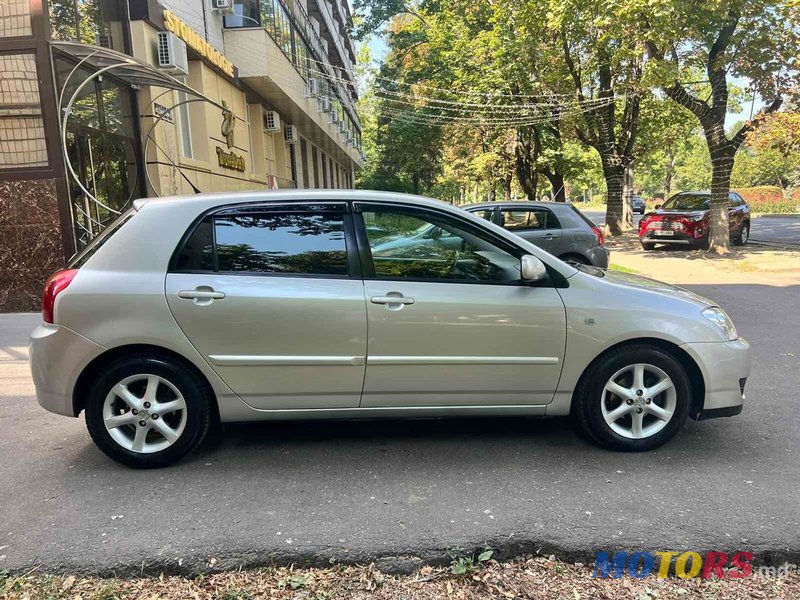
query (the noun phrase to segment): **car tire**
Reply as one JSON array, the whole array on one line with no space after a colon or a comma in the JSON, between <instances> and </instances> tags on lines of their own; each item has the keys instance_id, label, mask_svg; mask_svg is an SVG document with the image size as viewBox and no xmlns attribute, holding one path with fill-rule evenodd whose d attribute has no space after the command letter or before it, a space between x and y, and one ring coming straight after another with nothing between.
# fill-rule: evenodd
<instances>
[{"instance_id":1,"label":"car tire","mask_svg":"<svg viewBox=\"0 0 800 600\"><path fill-rule=\"evenodd\" d=\"M745 246L749 239L750 227L749 222L744 222L740 228L739 231L733 240L734 245L739 246Z\"/></svg>"},{"instance_id":2,"label":"car tire","mask_svg":"<svg viewBox=\"0 0 800 600\"><path fill-rule=\"evenodd\" d=\"M606 352L592 363L582 377L575 391L572 413L582 433L600 446L615 451L636 452L652 450L664 444L674 437L683 425L689 413L692 390L689 376L685 368L675 356L660 347L648 344L629 344ZM634 388L637 365L642 366L644 385L642 395L636 395ZM618 388L632 392L624 398L608 390L612 381L616 381ZM648 399L648 390L655 390L665 381L672 386L661 392ZM615 410L624 412L614 420ZM638 419L638 438L634 418Z\"/></svg>"},{"instance_id":3,"label":"car tire","mask_svg":"<svg viewBox=\"0 0 800 600\"><path fill-rule=\"evenodd\" d=\"M569 262L571 261L583 265L587 265L592 266L592 262L586 257L578 254L566 254L560 256L559 259L565 262Z\"/></svg>"},{"instance_id":4,"label":"car tire","mask_svg":"<svg viewBox=\"0 0 800 600\"><path fill-rule=\"evenodd\" d=\"M113 460L132 468L159 468L171 465L186 456L200 444L208 433L214 413L212 409L213 393L199 375L181 361L156 354L139 354L118 359L106 367L90 387L85 412L87 429L98 448Z\"/></svg>"},{"instance_id":5,"label":"car tire","mask_svg":"<svg viewBox=\"0 0 800 600\"><path fill-rule=\"evenodd\" d=\"M651 242L641 242L642 247L644 251L650 251L654 250L655 247L655 243Z\"/></svg>"}]
</instances>

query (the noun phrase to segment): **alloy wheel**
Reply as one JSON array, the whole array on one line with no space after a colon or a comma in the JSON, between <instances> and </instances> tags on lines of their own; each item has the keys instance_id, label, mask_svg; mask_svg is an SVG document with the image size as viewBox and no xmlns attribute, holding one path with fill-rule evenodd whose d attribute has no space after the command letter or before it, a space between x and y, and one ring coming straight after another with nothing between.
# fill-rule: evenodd
<instances>
[{"instance_id":1,"label":"alloy wheel","mask_svg":"<svg viewBox=\"0 0 800 600\"><path fill-rule=\"evenodd\" d=\"M123 448L134 452L147 454L161 451L169 447L179 439L186 425L187 411L185 399L179 390L167 379L153 374L137 374L125 378L112 387L105 399L103 406L103 422L111 438Z\"/></svg>"},{"instance_id":2,"label":"alloy wheel","mask_svg":"<svg viewBox=\"0 0 800 600\"><path fill-rule=\"evenodd\" d=\"M611 376L602 391L601 404L601 411L606 424L617 434L628 439L641 439L651 437L663 429L671 421L677 405L677 393L674 383L664 370L650 364L638 363L624 367Z\"/></svg>"}]
</instances>

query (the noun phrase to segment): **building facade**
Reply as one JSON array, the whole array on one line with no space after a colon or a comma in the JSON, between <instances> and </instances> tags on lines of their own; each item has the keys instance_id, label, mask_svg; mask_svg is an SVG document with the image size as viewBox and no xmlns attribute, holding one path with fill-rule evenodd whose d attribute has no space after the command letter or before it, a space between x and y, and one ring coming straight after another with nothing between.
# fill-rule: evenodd
<instances>
[{"instance_id":1,"label":"building facade","mask_svg":"<svg viewBox=\"0 0 800 600\"><path fill-rule=\"evenodd\" d=\"M0 257L0 311L37 309L44 280L140 197L277 188L350 188L363 160L353 72L356 52L347 32L352 24L346 0L5 0L0 16Z\"/></svg>"}]
</instances>

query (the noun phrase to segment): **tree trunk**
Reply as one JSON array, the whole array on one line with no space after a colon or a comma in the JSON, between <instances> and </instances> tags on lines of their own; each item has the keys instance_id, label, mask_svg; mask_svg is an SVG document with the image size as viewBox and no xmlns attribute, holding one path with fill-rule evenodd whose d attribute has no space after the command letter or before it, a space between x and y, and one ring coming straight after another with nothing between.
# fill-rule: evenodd
<instances>
[{"instance_id":1,"label":"tree trunk","mask_svg":"<svg viewBox=\"0 0 800 600\"><path fill-rule=\"evenodd\" d=\"M666 199L670 196L671 186L675 171L675 164L676 158L675 153L671 150L666 150L667 161L664 185L664 198Z\"/></svg>"},{"instance_id":2,"label":"tree trunk","mask_svg":"<svg viewBox=\"0 0 800 600\"><path fill-rule=\"evenodd\" d=\"M512 176L510 172L504 176L503 180L504 200L509 201L511 198L511 192Z\"/></svg>"},{"instance_id":3,"label":"tree trunk","mask_svg":"<svg viewBox=\"0 0 800 600\"><path fill-rule=\"evenodd\" d=\"M487 182L488 186L487 187L487 201L492 202L496 200L496 195L495 184L493 179L488 179Z\"/></svg>"},{"instance_id":4,"label":"tree trunk","mask_svg":"<svg viewBox=\"0 0 800 600\"><path fill-rule=\"evenodd\" d=\"M734 152L730 151L728 147L711 150L712 176L711 190L712 195L709 219L709 250L719 255L727 254L730 250L729 214L728 215L730 183L732 171L734 164Z\"/></svg>"},{"instance_id":5,"label":"tree trunk","mask_svg":"<svg viewBox=\"0 0 800 600\"><path fill-rule=\"evenodd\" d=\"M414 172L412 175L412 185L413 193L417 196L420 192L420 177L418 173Z\"/></svg>"},{"instance_id":6,"label":"tree trunk","mask_svg":"<svg viewBox=\"0 0 800 600\"><path fill-rule=\"evenodd\" d=\"M517 130L517 138L515 146L515 160L516 172L520 185L528 200L532 201L536 199L536 184L534 168L534 164L537 158L534 151L530 133L522 130Z\"/></svg>"},{"instance_id":7,"label":"tree trunk","mask_svg":"<svg viewBox=\"0 0 800 600\"><path fill-rule=\"evenodd\" d=\"M624 166L617 160L611 160L603 159L603 171L607 189L607 210L605 222L605 234L614 236L621 235L624 230L623 197L624 177Z\"/></svg>"},{"instance_id":8,"label":"tree trunk","mask_svg":"<svg viewBox=\"0 0 800 600\"><path fill-rule=\"evenodd\" d=\"M563 174L556 172L547 171L543 173L548 179L551 185L553 192L553 199L557 202L566 202L565 184Z\"/></svg>"},{"instance_id":9,"label":"tree trunk","mask_svg":"<svg viewBox=\"0 0 800 600\"><path fill-rule=\"evenodd\" d=\"M634 162L631 160L626 163L624 168L623 179L623 225L624 229L628 230L633 228L633 213L632 200L634 193Z\"/></svg>"}]
</instances>

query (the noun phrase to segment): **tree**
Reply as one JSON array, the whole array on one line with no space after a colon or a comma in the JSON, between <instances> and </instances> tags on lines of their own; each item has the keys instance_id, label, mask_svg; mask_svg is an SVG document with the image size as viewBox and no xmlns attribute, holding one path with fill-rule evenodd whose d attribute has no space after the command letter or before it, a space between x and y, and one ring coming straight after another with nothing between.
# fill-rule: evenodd
<instances>
[{"instance_id":1,"label":"tree","mask_svg":"<svg viewBox=\"0 0 800 600\"><path fill-rule=\"evenodd\" d=\"M530 30L541 29L541 21L547 23L545 46L549 48L550 63L554 78L568 78L583 109L581 122L575 124L575 132L579 140L595 149L600 157L607 189L606 233L617 236L632 226L631 205L635 142L639 124L641 95L642 55L631 32L632 24L624 2L614 3L586 0L550 0L543 3L530 3L541 7L545 12L530 24Z\"/></svg>"},{"instance_id":2,"label":"tree","mask_svg":"<svg viewBox=\"0 0 800 600\"><path fill-rule=\"evenodd\" d=\"M669 99L647 93L642 102L641 113L641 124L637 138L636 153L641 164L640 173L654 193L660 193L666 198L671 194L679 157L688 151L693 137L696 137L697 124L695 118Z\"/></svg>"},{"instance_id":3,"label":"tree","mask_svg":"<svg viewBox=\"0 0 800 600\"><path fill-rule=\"evenodd\" d=\"M711 187L712 194L709 238L710 250L719 254L726 254L730 248L728 217L728 198L735 155L749 133L763 121L765 115L778 110L782 102L782 93L798 73L790 71L798 46L799 9L791 0L759 2L739 0L730 1L712 0L700 4L684 0L632 0L630 9L638 12L649 57L653 59L650 73L669 98L694 115L701 125L710 155L712 168ZM755 118L746 122L729 136L724 129L730 98L728 75L750 79L755 90L769 100L766 108ZM682 78L698 68L703 68L710 90L708 97L704 98L693 92Z\"/></svg>"}]
</instances>

